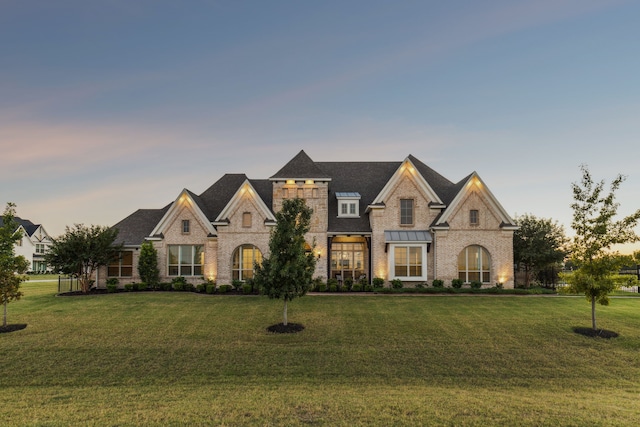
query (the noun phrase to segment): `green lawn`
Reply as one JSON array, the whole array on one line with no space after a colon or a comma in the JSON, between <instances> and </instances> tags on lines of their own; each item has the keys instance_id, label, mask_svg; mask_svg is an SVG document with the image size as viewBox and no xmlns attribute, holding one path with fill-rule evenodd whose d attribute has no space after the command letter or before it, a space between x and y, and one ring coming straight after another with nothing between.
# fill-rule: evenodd
<instances>
[{"instance_id":1,"label":"green lawn","mask_svg":"<svg viewBox=\"0 0 640 427\"><path fill-rule=\"evenodd\" d=\"M303 333L287 335L267 334L266 327L281 320L281 302L260 297L214 296L185 293L125 293L86 297L54 297L57 283L31 281L24 284L25 298L9 305L9 323L28 323L23 331L0 334L0 394L3 425L348 425L636 425L640 415L640 298L615 298L608 307L597 307L600 327L618 332L620 337L610 340L585 338L570 331L573 326L590 326L590 307L584 298L566 297L476 296L306 296L289 305L289 320L307 326Z\"/></svg>"}]
</instances>

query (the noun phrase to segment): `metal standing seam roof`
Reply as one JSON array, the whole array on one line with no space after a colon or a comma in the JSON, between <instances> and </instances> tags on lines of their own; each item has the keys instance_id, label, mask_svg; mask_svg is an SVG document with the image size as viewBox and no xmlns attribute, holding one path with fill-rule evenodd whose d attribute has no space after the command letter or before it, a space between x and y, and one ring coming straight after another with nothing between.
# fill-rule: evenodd
<instances>
[{"instance_id":1,"label":"metal standing seam roof","mask_svg":"<svg viewBox=\"0 0 640 427\"><path fill-rule=\"evenodd\" d=\"M361 197L360 193L356 192L337 192L335 193L337 198L361 198Z\"/></svg>"},{"instance_id":2,"label":"metal standing seam roof","mask_svg":"<svg viewBox=\"0 0 640 427\"><path fill-rule=\"evenodd\" d=\"M426 230L385 230L385 242L428 242L426 243L432 242L432 237L430 232Z\"/></svg>"}]
</instances>

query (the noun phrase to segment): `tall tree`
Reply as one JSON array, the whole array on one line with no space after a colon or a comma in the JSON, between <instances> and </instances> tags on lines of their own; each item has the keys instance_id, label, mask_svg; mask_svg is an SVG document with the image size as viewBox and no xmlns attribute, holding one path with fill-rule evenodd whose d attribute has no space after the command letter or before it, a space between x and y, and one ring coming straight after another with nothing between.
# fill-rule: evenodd
<instances>
[{"instance_id":1,"label":"tall tree","mask_svg":"<svg viewBox=\"0 0 640 427\"><path fill-rule=\"evenodd\" d=\"M514 261L518 268L524 270L525 274L525 286L528 287L530 282L530 272L535 274L563 261L567 253L566 248L568 241L562 226L550 219L538 218L530 214L526 214L515 219L519 229L514 232Z\"/></svg>"},{"instance_id":2,"label":"tall tree","mask_svg":"<svg viewBox=\"0 0 640 427\"><path fill-rule=\"evenodd\" d=\"M138 272L142 282L147 284L148 286L156 288L159 283L159 279L158 258L157 251L151 242L144 242L141 247L138 264Z\"/></svg>"},{"instance_id":3,"label":"tall tree","mask_svg":"<svg viewBox=\"0 0 640 427\"><path fill-rule=\"evenodd\" d=\"M276 213L276 225L270 236L269 248L270 252L263 260L261 265L255 265L255 282L270 299L284 299L283 318L283 325L288 325L287 312L287 303L297 297L304 296L310 287L316 263L316 259L313 253L315 241L311 250L306 249L305 235L310 229L311 218L313 210L307 206L304 199L284 199L281 211Z\"/></svg>"},{"instance_id":4,"label":"tall tree","mask_svg":"<svg viewBox=\"0 0 640 427\"><path fill-rule=\"evenodd\" d=\"M572 227L575 233L571 247L571 256L578 270L567 276L568 290L572 292L583 293L591 303L592 321L592 328L597 331L596 314L596 302L602 305L609 305L608 295L618 286L614 276L624 264L629 262L631 258L622 256L611 248L615 245L635 242L640 239L634 230L640 218L640 208L634 213L619 220L615 220L619 206L615 198L616 192L627 177L619 174L611 183L608 193L606 193L604 180L595 183L586 165L581 165L582 178L580 183L572 183L572 187L574 202L571 206L573 210Z\"/></svg>"},{"instance_id":5,"label":"tall tree","mask_svg":"<svg viewBox=\"0 0 640 427\"><path fill-rule=\"evenodd\" d=\"M28 261L22 256L16 256L14 248L16 243L20 241L23 236L18 224L15 220L15 204L8 202L2 217L2 225L0 228L0 298L4 306L3 315L3 328L7 326L7 306L9 302L20 299L22 293L20 290L20 285L26 278L24 275L28 268Z\"/></svg>"},{"instance_id":6,"label":"tall tree","mask_svg":"<svg viewBox=\"0 0 640 427\"><path fill-rule=\"evenodd\" d=\"M55 239L45 255L46 262L56 271L78 277L81 286L82 292L86 293L89 291L92 278L96 270L101 266L106 265L118 256L123 246L114 244L119 230L113 228L94 225L88 226L77 224L72 228L67 226L63 235Z\"/></svg>"}]
</instances>

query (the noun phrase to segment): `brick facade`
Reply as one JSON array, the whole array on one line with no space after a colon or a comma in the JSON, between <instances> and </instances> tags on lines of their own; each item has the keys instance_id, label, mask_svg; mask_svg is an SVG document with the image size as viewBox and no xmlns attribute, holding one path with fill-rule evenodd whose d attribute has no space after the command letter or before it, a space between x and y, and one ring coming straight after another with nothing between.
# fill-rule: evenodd
<instances>
[{"instance_id":1,"label":"brick facade","mask_svg":"<svg viewBox=\"0 0 640 427\"><path fill-rule=\"evenodd\" d=\"M336 276L332 266L330 242L362 242L365 249L364 265L359 261L358 270L363 269L368 281L378 276L390 282L397 270L391 263L394 245L419 247L426 255L426 261L419 266L418 274L403 279L408 286L440 279L447 285L459 275L458 257L468 246L480 246L490 254L490 276L484 287L500 283L506 288L513 287L513 237L514 223L475 173L457 184L451 183L411 156L401 163L350 163L343 168L339 163L315 163L303 151L270 180L250 180L243 175L226 175L200 196L184 191L166 211L139 211L116 225L124 234L124 241L133 252L134 271L132 277L120 277L121 283L140 281L137 271L141 235L152 242L157 251L161 281L168 282L174 277L168 274L168 249L170 245L202 245L204 252L202 275L187 277L194 285L208 279L216 281L219 286L233 281L233 254L242 245L253 245L264 255L268 254L270 233L274 225L274 213L280 209L285 198L303 197L314 212L307 242L315 247L314 253L318 258L315 276L325 279ZM336 193L351 191L360 199L359 214L354 218L340 218ZM386 242L385 232L408 231L428 238L423 242ZM404 199L413 201L413 221L409 224L401 224L400 205ZM101 268L97 276L99 286L104 286L107 277L106 268ZM181 229L185 220L189 221L190 229L187 234ZM140 223L152 231L141 234ZM474 211L474 224L470 218L470 211Z\"/></svg>"}]
</instances>

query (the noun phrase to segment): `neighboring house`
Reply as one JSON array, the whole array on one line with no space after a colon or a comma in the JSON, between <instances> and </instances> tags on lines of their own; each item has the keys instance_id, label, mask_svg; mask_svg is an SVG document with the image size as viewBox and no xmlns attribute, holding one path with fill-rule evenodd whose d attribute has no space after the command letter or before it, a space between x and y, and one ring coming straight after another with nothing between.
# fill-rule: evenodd
<instances>
[{"instance_id":1,"label":"neighboring house","mask_svg":"<svg viewBox=\"0 0 640 427\"><path fill-rule=\"evenodd\" d=\"M29 220L22 219L18 217L14 218L18 225L18 229L22 231L22 239L15 245L15 254L24 256L28 261L30 266L28 272L31 273L43 273L47 272L47 266L44 257L44 255L52 242L51 238L42 225L33 223ZM0 217L0 227L4 222Z\"/></svg>"},{"instance_id":2,"label":"neighboring house","mask_svg":"<svg viewBox=\"0 0 640 427\"><path fill-rule=\"evenodd\" d=\"M224 284L253 277L253 266L268 252L270 232L275 224L275 215L286 198L304 198L314 212L307 240L310 246L316 241L315 253L318 258L315 276L323 278L353 279L381 277L387 280L399 279L409 286L442 278L448 286L453 278L461 278L467 283L478 279L487 287L500 283L506 288L513 287L513 233L517 226L475 171L455 184L410 155L402 161L368 162L314 162L303 150L268 179L249 179L245 174L226 174L200 195L184 189L173 202L161 209L140 209L115 225L119 231L118 242L124 244L124 250L119 260L100 270L97 279L98 286L104 287L108 277L117 277L121 284L138 281L137 265L140 245L145 241L151 241L157 250L161 281L168 281L180 275L195 283L208 279Z\"/></svg>"}]
</instances>

